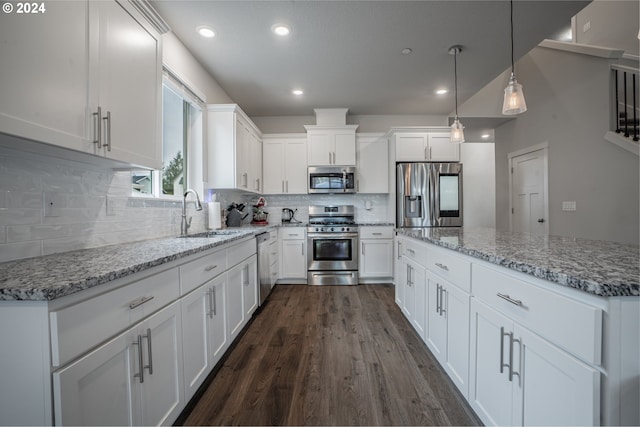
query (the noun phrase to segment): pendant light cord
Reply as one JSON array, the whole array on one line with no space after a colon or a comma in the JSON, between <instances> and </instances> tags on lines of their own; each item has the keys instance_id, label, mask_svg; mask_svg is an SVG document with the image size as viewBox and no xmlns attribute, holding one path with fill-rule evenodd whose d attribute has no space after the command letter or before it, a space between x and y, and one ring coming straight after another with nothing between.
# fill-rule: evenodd
<instances>
[{"instance_id":1,"label":"pendant light cord","mask_svg":"<svg viewBox=\"0 0 640 427\"><path fill-rule=\"evenodd\" d=\"M511 50L511 59L512 73L513 75L515 71L514 62L514 45L513 24L513 0L510 0L510 28Z\"/></svg>"},{"instance_id":2,"label":"pendant light cord","mask_svg":"<svg viewBox=\"0 0 640 427\"><path fill-rule=\"evenodd\" d=\"M458 50L457 46L454 51L454 80L455 100L455 110L456 120L458 117L458 113L457 92L457 56Z\"/></svg>"}]
</instances>

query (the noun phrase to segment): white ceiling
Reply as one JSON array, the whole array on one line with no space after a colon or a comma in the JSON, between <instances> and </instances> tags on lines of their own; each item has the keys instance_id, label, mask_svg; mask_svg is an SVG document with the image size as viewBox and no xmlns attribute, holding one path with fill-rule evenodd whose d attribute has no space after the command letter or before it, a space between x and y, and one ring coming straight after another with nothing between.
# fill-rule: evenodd
<instances>
[{"instance_id":1,"label":"white ceiling","mask_svg":"<svg viewBox=\"0 0 640 427\"><path fill-rule=\"evenodd\" d=\"M313 108L347 107L353 115L447 115L453 111L453 59L447 49L454 44L462 45L463 51L458 56L459 105L510 66L509 19L509 2L505 0L391 1L228 1L206 0L193 1L159 0L151 2L179 38L229 95L249 116L313 115ZM570 23L571 18L590 1L568 0L519 1L514 3L515 53L516 59ZM286 38L275 36L270 29L275 22L291 25L292 33ZM194 29L202 24L215 28L217 35L212 39L201 38ZM449 95L439 96L434 93L440 87L450 88ZM298 98L290 92L295 88L302 88L306 94ZM403 48L413 49L410 55L401 54Z\"/></svg>"}]
</instances>

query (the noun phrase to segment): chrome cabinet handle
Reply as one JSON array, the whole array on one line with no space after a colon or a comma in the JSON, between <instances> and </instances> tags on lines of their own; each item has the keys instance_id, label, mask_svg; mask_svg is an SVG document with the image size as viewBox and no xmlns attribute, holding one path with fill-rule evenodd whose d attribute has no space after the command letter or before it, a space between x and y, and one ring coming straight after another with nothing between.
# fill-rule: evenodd
<instances>
[{"instance_id":1,"label":"chrome cabinet handle","mask_svg":"<svg viewBox=\"0 0 640 427\"><path fill-rule=\"evenodd\" d=\"M446 271L449 271L448 266L440 263L435 263L436 266Z\"/></svg>"},{"instance_id":2,"label":"chrome cabinet handle","mask_svg":"<svg viewBox=\"0 0 640 427\"><path fill-rule=\"evenodd\" d=\"M134 309L140 306L153 299L154 299L154 296L145 296L147 297L142 297L130 303L129 306L130 309Z\"/></svg>"},{"instance_id":3,"label":"chrome cabinet handle","mask_svg":"<svg viewBox=\"0 0 640 427\"><path fill-rule=\"evenodd\" d=\"M219 266L217 265L212 265L205 267L205 271L208 272L213 270L217 268Z\"/></svg>"},{"instance_id":4,"label":"chrome cabinet handle","mask_svg":"<svg viewBox=\"0 0 640 427\"><path fill-rule=\"evenodd\" d=\"M445 286L440 286L440 316L444 316L446 312L446 309L443 308L444 304L444 298L446 295L446 291L444 287Z\"/></svg>"},{"instance_id":5,"label":"chrome cabinet handle","mask_svg":"<svg viewBox=\"0 0 640 427\"><path fill-rule=\"evenodd\" d=\"M332 164L332 154L333 153L329 152L329 164Z\"/></svg>"},{"instance_id":6,"label":"chrome cabinet handle","mask_svg":"<svg viewBox=\"0 0 640 427\"><path fill-rule=\"evenodd\" d=\"M135 341L134 340L133 345L137 345L138 347L138 358L139 372L140 373L134 374L134 378L139 378L141 384L144 383L144 367L142 351L142 336L139 334L137 338L137 342Z\"/></svg>"},{"instance_id":7,"label":"chrome cabinet handle","mask_svg":"<svg viewBox=\"0 0 640 427\"><path fill-rule=\"evenodd\" d=\"M398 245L397 258L398 260L401 259L402 253L402 244L399 240L398 243L397 247Z\"/></svg>"},{"instance_id":8,"label":"chrome cabinet handle","mask_svg":"<svg viewBox=\"0 0 640 427\"><path fill-rule=\"evenodd\" d=\"M440 289L440 285L438 284L436 284L436 313L440 314L440 296L441 298Z\"/></svg>"},{"instance_id":9,"label":"chrome cabinet handle","mask_svg":"<svg viewBox=\"0 0 640 427\"><path fill-rule=\"evenodd\" d=\"M152 346L152 342L151 329L147 327L147 334L142 336L143 338L147 338L147 348L148 352L149 364L144 366L144 368L148 368L150 376L151 375L153 375L153 365Z\"/></svg>"},{"instance_id":10,"label":"chrome cabinet handle","mask_svg":"<svg viewBox=\"0 0 640 427\"><path fill-rule=\"evenodd\" d=\"M289 193L288 184L288 180L284 181L286 182L286 192Z\"/></svg>"},{"instance_id":11,"label":"chrome cabinet handle","mask_svg":"<svg viewBox=\"0 0 640 427\"><path fill-rule=\"evenodd\" d=\"M424 159L428 159L428 149L425 145L424 152Z\"/></svg>"},{"instance_id":12,"label":"chrome cabinet handle","mask_svg":"<svg viewBox=\"0 0 640 427\"><path fill-rule=\"evenodd\" d=\"M213 292L211 288L205 292L209 301L209 305L210 307L207 313L207 316L211 318L213 318L214 312L214 304L212 294Z\"/></svg>"},{"instance_id":13,"label":"chrome cabinet handle","mask_svg":"<svg viewBox=\"0 0 640 427\"><path fill-rule=\"evenodd\" d=\"M283 180L281 181L282 189L283 194L285 191L284 187L284 183L285 181Z\"/></svg>"},{"instance_id":14,"label":"chrome cabinet handle","mask_svg":"<svg viewBox=\"0 0 640 427\"><path fill-rule=\"evenodd\" d=\"M101 112L101 108L99 105L97 108L97 112L93 113L92 114L94 121L94 139L93 143L98 145L98 147L102 147L102 129L101 125L102 121Z\"/></svg>"},{"instance_id":15,"label":"chrome cabinet handle","mask_svg":"<svg viewBox=\"0 0 640 427\"><path fill-rule=\"evenodd\" d=\"M380 236L383 234L379 232L375 232L371 234L375 235Z\"/></svg>"},{"instance_id":16,"label":"chrome cabinet handle","mask_svg":"<svg viewBox=\"0 0 640 427\"><path fill-rule=\"evenodd\" d=\"M409 252L413 255L415 255L415 251L414 250L409 248L408 250L407 248L407 252Z\"/></svg>"},{"instance_id":17,"label":"chrome cabinet handle","mask_svg":"<svg viewBox=\"0 0 640 427\"><path fill-rule=\"evenodd\" d=\"M106 123L106 144L102 144L103 147L107 146L107 151L111 152L111 116L110 111L107 111L107 116L102 119L107 122Z\"/></svg>"},{"instance_id":18,"label":"chrome cabinet handle","mask_svg":"<svg viewBox=\"0 0 640 427\"><path fill-rule=\"evenodd\" d=\"M513 337L513 333L510 333L510 350L509 363L510 367L509 374L509 381L513 381L513 377L516 376L520 379L520 373L515 371L513 368L513 360L514 356L513 355L514 343L516 343L520 344L520 340Z\"/></svg>"},{"instance_id":19,"label":"chrome cabinet handle","mask_svg":"<svg viewBox=\"0 0 640 427\"><path fill-rule=\"evenodd\" d=\"M514 299L508 295L506 294L497 293L497 296L517 306L523 306L523 304L521 300L518 300Z\"/></svg>"},{"instance_id":20,"label":"chrome cabinet handle","mask_svg":"<svg viewBox=\"0 0 640 427\"><path fill-rule=\"evenodd\" d=\"M217 306L216 291L215 293L216 288L214 286L212 289L213 305L212 303L213 311L213 315L216 316L217 316Z\"/></svg>"},{"instance_id":21,"label":"chrome cabinet handle","mask_svg":"<svg viewBox=\"0 0 640 427\"><path fill-rule=\"evenodd\" d=\"M242 174L243 178L243 186L244 188L248 188L248 173L246 172Z\"/></svg>"},{"instance_id":22,"label":"chrome cabinet handle","mask_svg":"<svg viewBox=\"0 0 640 427\"><path fill-rule=\"evenodd\" d=\"M304 255L304 243L301 243L301 255Z\"/></svg>"},{"instance_id":23,"label":"chrome cabinet handle","mask_svg":"<svg viewBox=\"0 0 640 427\"><path fill-rule=\"evenodd\" d=\"M504 339L505 335L508 336L511 334L504 332L504 327L501 327L500 330L500 373L502 374L504 370L505 367L510 368L509 364L504 364Z\"/></svg>"}]
</instances>

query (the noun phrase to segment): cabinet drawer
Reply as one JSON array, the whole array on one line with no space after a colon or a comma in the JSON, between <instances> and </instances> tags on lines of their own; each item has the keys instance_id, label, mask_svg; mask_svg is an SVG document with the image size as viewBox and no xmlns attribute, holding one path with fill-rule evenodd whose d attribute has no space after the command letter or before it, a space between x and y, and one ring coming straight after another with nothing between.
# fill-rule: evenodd
<instances>
[{"instance_id":1,"label":"cabinet drawer","mask_svg":"<svg viewBox=\"0 0 640 427\"><path fill-rule=\"evenodd\" d=\"M245 259L249 257L257 252L257 247L256 240L253 238L248 240L230 247L227 250L228 269L236 265Z\"/></svg>"},{"instance_id":2,"label":"cabinet drawer","mask_svg":"<svg viewBox=\"0 0 640 427\"><path fill-rule=\"evenodd\" d=\"M305 228L299 227L282 227L281 230L282 239L284 240L295 239L304 239L305 237Z\"/></svg>"},{"instance_id":3,"label":"cabinet drawer","mask_svg":"<svg viewBox=\"0 0 640 427\"><path fill-rule=\"evenodd\" d=\"M426 261L427 248L426 244L412 239L401 239L400 246L401 254L406 257L418 263L423 266L425 265Z\"/></svg>"},{"instance_id":4,"label":"cabinet drawer","mask_svg":"<svg viewBox=\"0 0 640 427\"><path fill-rule=\"evenodd\" d=\"M504 313L515 321L537 333L546 339L589 363L597 365L601 364L602 322L602 313L600 309L542 288L536 285L504 273L482 266L474 264L472 270L473 296L486 302L493 308Z\"/></svg>"},{"instance_id":5,"label":"cabinet drawer","mask_svg":"<svg viewBox=\"0 0 640 427\"><path fill-rule=\"evenodd\" d=\"M169 270L150 276L93 298L54 312L50 312L51 332L52 362L53 366L60 366L109 338L179 297L179 275L177 267Z\"/></svg>"},{"instance_id":6,"label":"cabinet drawer","mask_svg":"<svg viewBox=\"0 0 640 427\"><path fill-rule=\"evenodd\" d=\"M393 227L377 226L373 227L369 226L370 227L360 227L359 231L359 235L360 239L373 239L377 238L384 239L388 239L393 238Z\"/></svg>"},{"instance_id":7,"label":"cabinet drawer","mask_svg":"<svg viewBox=\"0 0 640 427\"><path fill-rule=\"evenodd\" d=\"M441 249L433 246L428 246L427 255L426 267L432 272L446 279L469 294L471 291L471 262L445 249Z\"/></svg>"},{"instance_id":8,"label":"cabinet drawer","mask_svg":"<svg viewBox=\"0 0 640 427\"><path fill-rule=\"evenodd\" d=\"M225 272L227 268L227 250L221 249L185 264L179 267L180 271L181 294L184 295L204 283L220 274Z\"/></svg>"}]
</instances>

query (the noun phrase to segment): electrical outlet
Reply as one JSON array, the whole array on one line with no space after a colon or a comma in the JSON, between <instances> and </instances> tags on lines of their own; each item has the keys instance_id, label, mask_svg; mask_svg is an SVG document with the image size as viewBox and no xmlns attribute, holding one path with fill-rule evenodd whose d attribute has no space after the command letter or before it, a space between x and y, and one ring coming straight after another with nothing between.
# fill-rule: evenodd
<instances>
[{"instance_id":1,"label":"electrical outlet","mask_svg":"<svg viewBox=\"0 0 640 427\"><path fill-rule=\"evenodd\" d=\"M562 204L562 211L576 211L576 202L574 201L563 201Z\"/></svg>"},{"instance_id":2,"label":"electrical outlet","mask_svg":"<svg viewBox=\"0 0 640 427\"><path fill-rule=\"evenodd\" d=\"M587 22L583 24L583 33L585 33L590 30L591 26L591 22L589 21L587 21Z\"/></svg>"},{"instance_id":3,"label":"electrical outlet","mask_svg":"<svg viewBox=\"0 0 640 427\"><path fill-rule=\"evenodd\" d=\"M105 201L106 211L106 215L109 216L114 216L116 215L115 208L115 204L113 200L107 195Z\"/></svg>"},{"instance_id":4,"label":"electrical outlet","mask_svg":"<svg viewBox=\"0 0 640 427\"><path fill-rule=\"evenodd\" d=\"M62 206L62 198L58 193L54 192L43 192L43 207L44 217L60 217L60 210Z\"/></svg>"}]
</instances>

